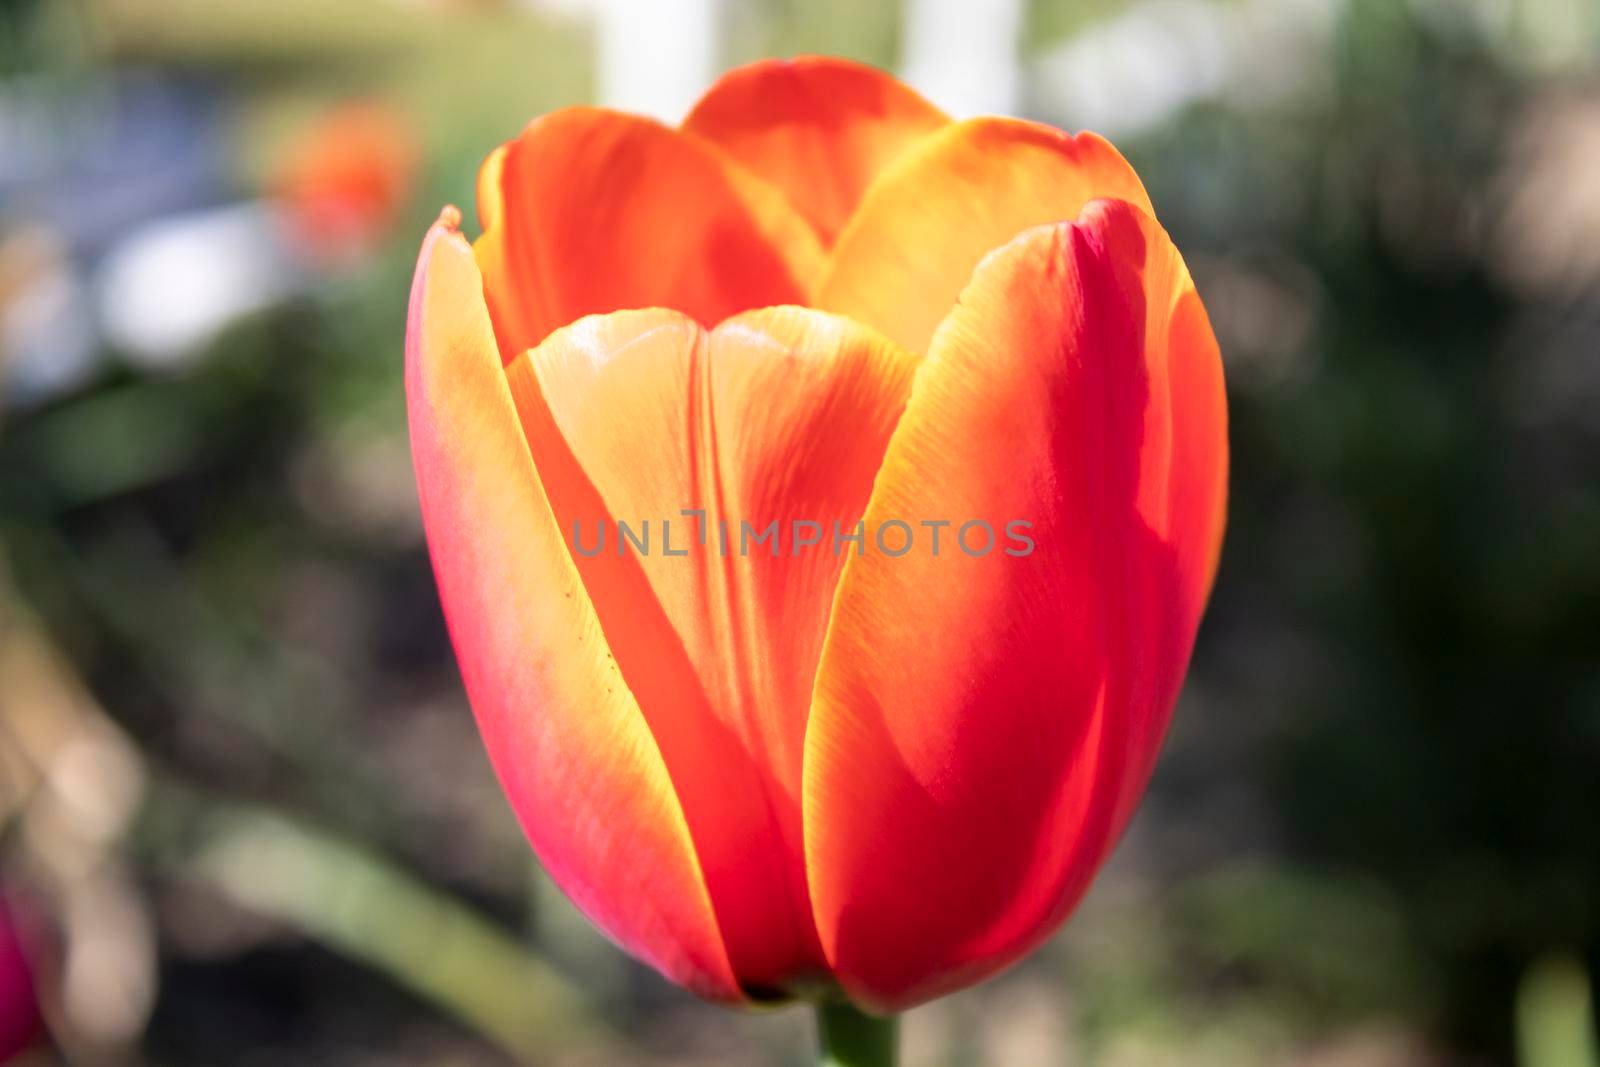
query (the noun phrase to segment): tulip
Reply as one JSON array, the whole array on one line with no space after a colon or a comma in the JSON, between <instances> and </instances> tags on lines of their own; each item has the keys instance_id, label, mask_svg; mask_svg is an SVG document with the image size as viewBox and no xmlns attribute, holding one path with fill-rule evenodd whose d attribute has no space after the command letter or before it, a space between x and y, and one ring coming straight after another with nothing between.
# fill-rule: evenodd
<instances>
[{"instance_id":1,"label":"tulip","mask_svg":"<svg viewBox=\"0 0 1600 1067\"><path fill-rule=\"evenodd\" d=\"M35 985L34 968L29 956L28 931L13 908L8 906L4 897L0 894L0 1063L7 1063L38 1044L43 1036L43 1027Z\"/></svg>"},{"instance_id":2,"label":"tulip","mask_svg":"<svg viewBox=\"0 0 1600 1067\"><path fill-rule=\"evenodd\" d=\"M1225 517L1227 449L1223 369L1205 310L1137 175L1106 140L1003 117L954 122L889 75L839 60L808 58L741 67L715 85L677 129L613 111L573 107L540 117L486 159L477 186L482 235L469 245L449 207L424 240L409 310L406 381L414 467L439 592L468 695L496 772L529 840L554 880L604 933L670 979L717 1002L815 999L836 1062L887 1062L893 1013L993 975L1038 946L1073 909L1128 822L1153 768L1215 573ZM654 543L612 542L591 553L596 530L656 522ZM778 537L745 549L731 532L775 523Z\"/></svg>"},{"instance_id":3,"label":"tulip","mask_svg":"<svg viewBox=\"0 0 1600 1067\"><path fill-rule=\"evenodd\" d=\"M387 235L410 198L415 184L419 150L417 130L405 113L376 101L346 101L324 112L285 147L268 182L292 238L301 252L322 265L336 266L367 253Z\"/></svg>"}]
</instances>

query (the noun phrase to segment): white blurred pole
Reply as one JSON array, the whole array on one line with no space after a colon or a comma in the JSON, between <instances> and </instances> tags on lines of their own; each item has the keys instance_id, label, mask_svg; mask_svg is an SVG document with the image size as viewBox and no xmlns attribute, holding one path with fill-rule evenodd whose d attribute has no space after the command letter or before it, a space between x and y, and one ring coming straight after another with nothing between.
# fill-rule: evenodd
<instances>
[{"instance_id":1,"label":"white blurred pole","mask_svg":"<svg viewBox=\"0 0 1600 1067\"><path fill-rule=\"evenodd\" d=\"M649 115L675 124L710 83L718 70L717 0L597 0L599 55L599 98L602 105Z\"/></svg>"},{"instance_id":2,"label":"white blurred pole","mask_svg":"<svg viewBox=\"0 0 1600 1067\"><path fill-rule=\"evenodd\" d=\"M1014 112L1018 102L1020 85L1018 48L1023 10L1021 0L905 0L905 80L955 117Z\"/></svg>"}]
</instances>

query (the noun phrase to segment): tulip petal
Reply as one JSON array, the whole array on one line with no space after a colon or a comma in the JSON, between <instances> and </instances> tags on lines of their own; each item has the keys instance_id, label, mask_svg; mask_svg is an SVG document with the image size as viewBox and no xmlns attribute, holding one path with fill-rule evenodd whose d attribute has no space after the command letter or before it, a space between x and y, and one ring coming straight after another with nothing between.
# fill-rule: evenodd
<instances>
[{"instance_id":1,"label":"tulip petal","mask_svg":"<svg viewBox=\"0 0 1600 1067\"><path fill-rule=\"evenodd\" d=\"M538 468L624 678L638 696L677 787L735 971L753 997L795 993L825 973L802 870L800 779L805 725L825 625L843 558L832 553L832 522L851 530L863 511L885 446L910 388L914 358L849 321L793 306L748 313L707 331L678 313L655 309L583 319L508 366L508 376ZM795 553L794 519L818 523L820 545ZM649 540L646 552L615 538L615 519ZM777 541L755 542L773 521Z\"/></svg>"},{"instance_id":2,"label":"tulip petal","mask_svg":"<svg viewBox=\"0 0 1600 1067\"><path fill-rule=\"evenodd\" d=\"M847 991L864 1005L897 1010L994 973L1036 945L1073 907L1133 811L1161 742L1214 573L1224 520L1227 443L1221 364L1205 313L1178 254L1154 220L1124 201L1089 204L1077 222L1031 229L986 259L935 336L885 458L867 513L867 528L900 519L918 534L912 551L896 559L870 552L845 566L826 640L804 754L804 827L810 887L824 949ZM961 549L958 527L974 519L991 524L995 545L981 557ZM1006 533L1013 520L1029 521L1033 551ZM922 521L949 520L937 555ZM966 545L977 554L986 541L981 527L970 528Z\"/></svg>"},{"instance_id":3,"label":"tulip petal","mask_svg":"<svg viewBox=\"0 0 1600 1067\"><path fill-rule=\"evenodd\" d=\"M490 152L479 169L476 188L476 200L481 230L497 229L501 225L503 203L499 192L506 158L511 148L516 142L512 141L498 146Z\"/></svg>"},{"instance_id":4,"label":"tulip petal","mask_svg":"<svg viewBox=\"0 0 1600 1067\"><path fill-rule=\"evenodd\" d=\"M723 77L693 108L681 128L718 144L749 169L783 191L828 244L833 241L878 173L914 142L949 122L948 117L906 85L875 68L832 57L804 56L789 60L768 60L743 66Z\"/></svg>"},{"instance_id":5,"label":"tulip petal","mask_svg":"<svg viewBox=\"0 0 1600 1067\"><path fill-rule=\"evenodd\" d=\"M1008 118L980 118L952 124L922 140L878 177L833 248L813 305L869 324L913 352L926 353L934 330L948 312L982 258L1029 227L1074 219L1086 203L1097 198L1124 199L1154 214L1136 173L1109 143L1091 132L1070 136L1046 125Z\"/></svg>"},{"instance_id":6,"label":"tulip petal","mask_svg":"<svg viewBox=\"0 0 1600 1067\"><path fill-rule=\"evenodd\" d=\"M530 841L557 884L610 936L675 981L713 999L740 999L679 803L649 728L607 649L605 637L558 530L525 442L496 350L477 266L451 209L425 240L414 283L408 325L406 383L412 447L423 516L442 602L466 687L493 765Z\"/></svg>"},{"instance_id":7,"label":"tulip petal","mask_svg":"<svg viewBox=\"0 0 1600 1067\"><path fill-rule=\"evenodd\" d=\"M486 162L479 182L480 216L486 228L475 249L485 280L486 295L505 362L543 340L551 331L589 314L644 307L672 307L709 326L743 310L775 304L804 303L822 263L822 250L812 229L780 192L745 170L711 144L638 116L591 108L569 108L540 117Z\"/></svg>"}]
</instances>

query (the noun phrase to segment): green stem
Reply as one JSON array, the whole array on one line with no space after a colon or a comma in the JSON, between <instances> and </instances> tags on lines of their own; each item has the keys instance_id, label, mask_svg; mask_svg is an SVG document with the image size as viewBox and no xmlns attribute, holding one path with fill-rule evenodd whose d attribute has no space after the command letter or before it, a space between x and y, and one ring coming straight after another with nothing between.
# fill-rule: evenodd
<instances>
[{"instance_id":1,"label":"green stem","mask_svg":"<svg viewBox=\"0 0 1600 1067\"><path fill-rule=\"evenodd\" d=\"M818 1067L894 1067L897 1061L898 1035L898 1016L880 1017L867 1014L846 1001L830 1001L817 1004L820 1049Z\"/></svg>"}]
</instances>

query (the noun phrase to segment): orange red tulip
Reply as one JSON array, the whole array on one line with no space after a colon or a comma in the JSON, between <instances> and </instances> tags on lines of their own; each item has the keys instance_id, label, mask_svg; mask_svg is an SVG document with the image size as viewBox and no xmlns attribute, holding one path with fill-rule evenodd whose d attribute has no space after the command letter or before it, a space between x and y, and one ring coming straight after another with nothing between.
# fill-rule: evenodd
<instances>
[{"instance_id":1,"label":"orange red tulip","mask_svg":"<svg viewBox=\"0 0 1600 1067\"><path fill-rule=\"evenodd\" d=\"M482 236L469 245L451 208L425 238L410 303L406 379L415 470L438 586L470 701L509 800L550 875L607 934L670 978L710 998L733 1002L842 992L871 1011L891 1012L985 978L1035 948L1071 911L1128 821L1152 771L1214 576L1225 521L1226 409L1218 348L1190 277L1131 167L1105 140L1004 117L954 122L888 75L841 61L814 58L745 66L717 83L678 128L591 107L546 114L488 157L478 183ZM901 555L875 545L720 551L718 531L799 520L848 531L902 524L916 534ZM575 551L573 530L668 519L687 552ZM951 547L958 525L1024 522L1034 548L1025 554Z\"/></svg>"}]
</instances>

